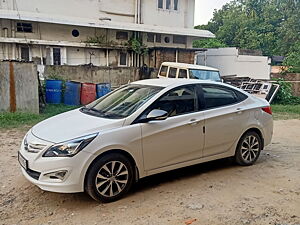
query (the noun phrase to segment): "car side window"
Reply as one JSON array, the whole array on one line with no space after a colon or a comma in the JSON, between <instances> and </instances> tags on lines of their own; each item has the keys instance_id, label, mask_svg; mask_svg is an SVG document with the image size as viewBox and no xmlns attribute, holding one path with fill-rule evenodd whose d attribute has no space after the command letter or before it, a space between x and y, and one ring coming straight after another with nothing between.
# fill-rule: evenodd
<instances>
[{"instance_id":1,"label":"car side window","mask_svg":"<svg viewBox=\"0 0 300 225\"><path fill-rule=\"evenodd\" d=\"M205 108L207 109L219 107L234 104L238 102L239 102L239 100L236 95L235 91L229 88L219 86L215 85L202 85L202 87L205 103Z\"/></svg>"},{"instance_id":2,"label":"car side window","mask_svg":"<svg viewBox=\"0 0 300 225\"><path fill-rule=\"evenodd\" d=\"M164 76L164 78L167 74L168 67L166 66L162 66L159 74L160 76Z\"/></svg>"},{"instance_id":3,"label":"car side window","mask_svg":"<svg viewBox=\"0 0 300 225\"><path fill-rule=\"evenodd\" d=\"M177 70L177 68L170 67L169 72L169 73L168 77L171 78L176 78Z\"/></svg>"},{"instance_id":4,"label":"car side window","mask_svg":"<svg viewBox=\"0 0 300 225\"><path fill-rule=\"evenodd\" d=\"M179 72L178 78L187 78L187 70L183 69L180 69Z\"/></svg>"},{"instance_id":5,"label":"car side window","mask_svg":"<svg viewBox=\"0 0 300 225\"><path fill-rule=\"evenodd\" d=\"M183 86L169 91L157 100L145 111L141 117L141 118L145 118L150 111L154 109L158 109L163 110L168 112L168 117L172 117L197 111L196 103L197 104L196 90L194 86Z\"/></svg>"}]
</instances>

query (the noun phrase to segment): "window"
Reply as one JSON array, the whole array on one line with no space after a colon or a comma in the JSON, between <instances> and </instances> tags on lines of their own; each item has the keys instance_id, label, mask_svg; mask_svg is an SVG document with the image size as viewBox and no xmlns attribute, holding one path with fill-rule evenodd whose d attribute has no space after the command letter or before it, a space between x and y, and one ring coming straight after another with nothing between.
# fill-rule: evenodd
<instances>
[{"instance_id":1,"label":"window","mask_svg":"<svg viewBox=\"0 0 300 225\"><path fill-rule=\"evenodd\" d=\"M176 78L177 70L177 68L170 67L169 72L169 74L168 78Z\"/></svg>"},{"instance_id":2,"label":"window","mask_svg":"<svg viewBox=\"0 0 300 225\"><path fill-rule=\"evenodd\" d=\"M61 49L59 48L53 48L53 65L61 65Z\"/></svg>"},{"instance_id":3,"label":"window","mask_svg":"<svg viewBox=\"0 0 300 225\"><path fill-rule=\"evenodd\" d=\"M221 80L220 75L218 71L210 71L194 69L190 69L189 72L190 78L193 79L206 80L210 80L214 81L221 82Z\"/></svg>"},{"instance_id":4,"label":"window","mask_svg":"<svg viewBox=\"0 0 300 225\"><path fill-rule=\"evenodd\" d=\"M21 32L32 33L33 29L32 28L32 24L30 23L17 23L17 32Z\"/></svg>"},{"instance_id":5,"label":"window","mask_svg":"<svg viewBox=\"0 0 300 225\"><path fill-rule=\"evenodd\" d=\"M176 10L177 12L178 8L178 0L174 0L174 10Z\"/></svg>"},{"instance_id":6,"label":"window","mask_svg":"<svg viewBox=\"0 0 300 225\"><path fill-rule=\"evenodd\" d=\"M163 9L163 0L158 0L158 7L159 9Z\"/></svg>"},{"instance_id":7,"label":"window","mask_svg":"<svg viewBox=\"0 0 300 225\"><path fill-rule=\"evenodd\" d=\"M161 43L161 34L156 34L156 38L155 42L157 43Z\"/></svg>"},{"instance_id":8,"label":"window","mask_svg":"<svg viewBox=\"0 0 300 225\"><path fill-rule=\"evenodd\" d=\"M26 62L30 61L29 51L29 47L27 47L23 46L25 47L20 47L21 55L21 59L22 61L26 61Z\"/></svg>"},{"instance_id":9,"label":"window","mask_svg":"<svg viewBox=\"0 0 300 225\"><path fill-rule=\"evenodd\" d=\"M165 43L170 43L170 37L165 37L164 40Z\"/></svg>"},{"instance_id":10,"label":"window","mask_svg":"<svg viewBox=\"0 0 300 225\"><path fill-rule=\"evenodd\" d=\"M187 78L187 70L183 69L180 69L179 72L178 78Z\"/></svg>"},{"instance_id":11,"label":"window","mask_svg":"<svg viewBox=\"0 0 300 225\"><path fill-rule=\"evenodd\" d=\"M173 38L173 43L180 44L186 44L186 37L184 36L174 35Z\"/></svg>"},{"instance_id":12,"label":"window","mask_svg":"<svg viewBox=\"0 0 300 225\"><path fill-rule=\"evenodd\" d=\"M77 29L73 29L75 30L72 30L72 36L74 37L78 37L79 35L79 31Z\"/></svg>"},{"instance_id":13,"label":"window","mask_svg":"<svg viewBox=\"0 0 300 225\"><path fill-rule=\"evenodd\" d=\"M229 88L213 85L202 85L203 92L205 101L205 105L207 109L234 104L238 102L237 96L236 95L235 90Z\"/></svg>"},{"instance_id":14,"label":"window","mask_svg":"<svg viewBox=\"0 0 300 225\"><path fill-rule=\"evenodd\" d=\"M128 32L127 32L120 31L116 32L116 39L119 40L128 40Z\"/></svg>"},{"instance_id":15,"label":"window","mask_svg":"<svg viewBox=\"0 0 300 225\"><path fill-rule=\"evenodd\" d=\"M123 52L120 52L119 57L119 65L122 66L127 66L127 53Z\"/></svg>"},{"instance_id":16,"label":"window","mask_svg":"<svg viewBox=\"0 0 300 225\"><path fill-rule=\"evenodd\" d=\"M99 99L92 103L88 105L86 109L83 108L82 111L83 113L87 113L104 118L117 119L125 118L129 116L137 110L148 101L163 88L159 87L146 85L139 85L129 84L117 90L111 94ZM88 110L92 108L95 110Z\"/></svg>"},{"instance_id":17,"label":"window","mask_svg":"<svg viewBox=\"0 0 300 225\"><path fill-rule=\"evenodd\" d=\"M166 0L166 9L171 9L171 0Z\"/></svg>"},{"instance_id":18,"label":"window","mask_svg":"<svg viewBox=\"0 0 300 225\"><path fill-rule=\"evenodd\" d=\"M154 42L154 36L156 36L152 33L148 33L147 36L147 42Z\"/></svg>"},{"instance_id":19,"label":"window","mask_svg":"<svg viewBox=\"0 0 300 225\"><path fill-rule=\"evenodd\" d=\"M197 99L195 90L194 86L186 86L182 87L176 88L168 92L150 106L148 110L146 110L145 114L147 115L151 110L156 109L164 110L168 112L168 116L171 117L184 114L191 113L197 111L196 102L197 104Z\"/></svg>"},{"instance_id":20,"label":"window","mask_svg":"<svg viewBox=\"0 0 300 225\"><path fill-rule=\"evenodd\" d=\"M167 66L162 66L160 70L160 71L159 75L162 76L166 77L168 68Z\"/></svg>"}]
</instances>

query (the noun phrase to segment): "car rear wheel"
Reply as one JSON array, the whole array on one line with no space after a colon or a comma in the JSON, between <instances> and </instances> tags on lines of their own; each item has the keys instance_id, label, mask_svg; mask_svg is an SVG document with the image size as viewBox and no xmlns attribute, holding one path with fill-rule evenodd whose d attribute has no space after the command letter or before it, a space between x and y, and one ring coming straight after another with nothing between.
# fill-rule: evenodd
<instances>
[{"instance_id":1,"label":"car rear wheel","mask_svg":"<svg viewBox=\"0 0 300 225\"><path fill-rule=\"evenodd\" d=\"M91 197L98 201L105 202L110 202L115 201L119 199L127 193L130 189L133 183L134 174L134 170L130 160L123 155L116 153L112 153L99 158L92 165L87 174L85 190Z\"/></svg>"},{"instance_id":2,"label":"car rear wheel","mask_svg":"<svg viewBox=\"0 0 300 225\"><path fill-rule=\"evenodd\" d=\"M240 165L245 166L249 166L254 164L258 158L260 154L262 147L262 141L260 137L256 132L252 131L250 131L243 135L240 140L237 147L235 157L235 161Z\"/></svg>"}]
</instances>

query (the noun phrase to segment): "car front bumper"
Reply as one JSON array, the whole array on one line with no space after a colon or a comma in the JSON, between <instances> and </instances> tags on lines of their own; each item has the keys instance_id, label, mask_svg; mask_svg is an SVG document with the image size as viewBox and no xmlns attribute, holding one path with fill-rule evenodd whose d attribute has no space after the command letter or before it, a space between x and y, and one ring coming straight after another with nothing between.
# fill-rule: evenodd
<instances>
[{"instance_id":1,"label":"car front bumper","mask_svg":"<svg viewBox=\"0 0 300 225\"><path fill-rule=\"evenodd\" d=\"M92 153L82 151L73 157L44 157L42 156L47 148L54 143L48 143L35 137L30 137L36 142L43 143L46 147L38 153L28 152L24 147L24 143L22 143L21 148L18 155L26 160L26 166L20 166L23 174L27 180L36 185L43 190L47 191L65 193L84 192L84 180L86 171L89 164L93 157ZM58 179L50 175L60 171L64 171L65 173L62 179Z\"/></svg>"}]
</instances>

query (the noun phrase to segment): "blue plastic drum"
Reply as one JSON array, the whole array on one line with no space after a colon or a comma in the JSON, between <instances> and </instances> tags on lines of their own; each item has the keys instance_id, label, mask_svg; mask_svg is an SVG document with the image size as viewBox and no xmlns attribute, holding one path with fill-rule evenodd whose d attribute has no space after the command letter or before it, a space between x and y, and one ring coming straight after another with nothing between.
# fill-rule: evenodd
<instances>
[{"instance_id":1,"label":"blue plastic drum","mask_svg":"<svg viewBox=\"0 0 300 225\"><path fill-rule=\"evenodd\" d=\"M68 80L65 84L64 100L64 104L74 106L80 105L80 101L81 87L81 83L77 82L69 81Z\"/></svg>"},{"instance_id":2,"label":"blue plastic drum","mask_svg":"<svg viewBox=\"0 0 300 225\"><path fill-rule=\"evenodd\" d=\"M62 86L63 82L60 80L46 80L46 102L52 104L60 104L62 101Z\"/></svg>"},{"instance_id":3,"label":"blue plastic drum","mask_svg":"<svg viewBox=\"0 0 300 225\"><path fill-rule=\"evenodd\" d=\"M99 98L109 93L110 91L111 93L111 84L109 83L99 83L101 84L97 84L97 98Z\"/></svg>"}]
</instances>

